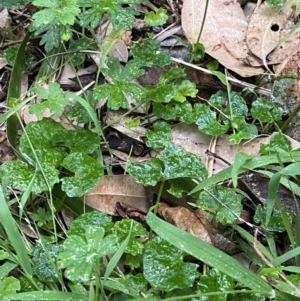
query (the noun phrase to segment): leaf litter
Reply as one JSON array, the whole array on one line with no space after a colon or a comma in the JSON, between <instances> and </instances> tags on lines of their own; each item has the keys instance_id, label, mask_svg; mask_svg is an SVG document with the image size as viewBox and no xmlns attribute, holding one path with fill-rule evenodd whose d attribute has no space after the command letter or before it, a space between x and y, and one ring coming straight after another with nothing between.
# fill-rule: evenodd
<instances>
[{"instance_id":1,"label":"leaf litter","mask_svg":"<svg viewBox=\"0 0 300 301\"><path fill-rule=\"evenodd\" d=\"M103 167L94 159L100 141L90 144L90 137L78 134L92 119L86 115L80 122L63 119L74 103L63 97L64 93L56 82L37 86L32 90L36 97L36 103L27 107L22 116L29 136L37 150L36 154L49 176L47 184L51 186L59 182L68 197L80 197L83 203L109 215L139 219L145 223L145 216L161 192L163 197L158 206L158 214L167 221L229 254L237 254L240 250L226 235L218 223L227 226L238 221L249 224L242 216L242 204L255 189L257 201L264 203L269 197L261 194L268 184L259 184L241 193L228 187L209 188L198 195L186 195L196 186L195 179L200 182L212 174L217 174L231 165L238 172L239 168L236 155L240 150L248 155L241 164L261 154L271 154L277 147L289 152L300 147L298 136L294 134L295 139L282 135L283 145L275 139L276 133L259 138L256 125L248 123L249 114L262 123L278 123L290 102L286 99L294 97L294 105L288 109L288 115L296 108L299 101L296 81L286 84L294 87L295 94L279 88L286 82L277 78L273 87L272 104L267 100L258 98L256 102L252 101L252 111L247 111L250 106L237 92L223 93L222 98L216 91L223 87L212 74L219 76L224 84L225 75L218 71L207 76L190 67L187 75L167 66L172 60L156 41L132 42L131 21L135 18L131 8L125 7L123 23L112 12L108 12L111 23L104 22L97 29L96 36L98 43L96 50L91 56L94 61L89 67L83 68L66 64L59 82L64 89L77 90L84 95L88 108L103 110L101 117L104 131L101 135L101 150L108 152L103 161L108 172L117 174L103 176ZM185 0L183 4L181 22L185 37L190 42L196 42L201 26L205 22L200 40L207 54L230 71L244 78L262 74L274 67L281 76L289 76L289 69L282 63L294 57L295 63L290 69L297 70L299 39L299 29L295 27L293 15L295 2L286 3L282 8L274 7L267 3L258 3L252 14L246 15L238 2L215 0L209 2L206 18L203 22L205 2ZM129 225L125 219L123 224L118 226L125 234L109 235L104 238L104 230L100 227L97 236L89 221L80 236L72 236L64 241L64 251L59 255L61 268L65 268L65 276L72 281L88 281L92 271L84 261L92 254L84 239L94 238L99 249L92 255L98 258L116 251L119 237L125 241ZM146 248L144 259L144 277L155 288L166 292L190 286L199 276L196 270L197 264L183 263L175 248L172 261L170 255L153 265L153 258L159 248L170 249L168 245L158 237L150 241ZM0 173L2 183L23 192L31 182L33 193L38 194L48 189L39 169L35 174L29 169L36 165L35 154L26 144L27 138L22 133L20 147L23 156L29 161L29 165L15 161L10 165L11 157L5 158ZM94 8L89 1L80 19L81 24L96 27L97 21L89 19L89 15L96 11L102 16L106 8L100 4ZM220 276L217 270L210 270L206 275L202 275L198 284L198 293L211 292L206 284ZM146 23L154 25L167 20L166 9L160 9L154 14L152 10ZM178 282L178 276L166 272L171 265L187 275L187 282ZM182 60L184 36L175 36L175 41L182 39L183 43L174 44L180 50L166 48ZM259 205L260 214L256 213L254 222L263 224L265 213L263 206ZM49 128L60 129L61 133L49 141ZM57 166L63 167L69 176L58 178ZM180 33L177 29L171 32L167 30L161 41ZM67 24L72 24L72 20L78 11L74 8L68 15ZM224 282L219 288L232 287L232 280L223 278ZM280 220L275 228L265 228L270 231L285 230ZM145 145L142 153L135 152L134 146L138 143ZM139 259L127 257L128 266L135 266ZM109 141L102 141L112 137L111 131L119 132L121 136ZM84 91L86 86L96 85L89 99L86 95L92 90ZM73 129L73 141L61 125ZM17 180L2 174L20 172ZM30 128L34 123L40 128L31 134ZM134 256L133 251L143 247L141 243L128 252ZM169 186L160 190L160 183L167 181ZM45 136L41 146L36 140L41 135ZM51 148L60 149L59 156L53 154ZM102 79L96 83L97 71L101 72ZM40 19L37 13L34 18L36 27ZM291 36L283 40L292 29L296 29ZM29 86L25 75L23 87ZM282 97L285 103L281 103L277 112L278 103ZM79 256L69 259L76 250ZM117 10L121 15L120 5L115 3ZM201 86L205 87L208 96L204 95ZM129 126L136 117L136 126ZM247 215L253 214L252 204ZM279 199L285 198L279 189ZM102 53L107 53L109 58L105 59ZM2 143L3 150L7 151L7 146ZM111 246L103 252L105 244ZM128 110L134 113L126 117ZM135 236L146 235L143 231ZM233 183L237 174L232 174ZM129 244L134 243L134 234ZM6 68L6 61L0 69ZM196 205L202 209L193 210ZM50 7L41 12L51 11ZM293 212L295 206L287 211ZM216 223L211 222L214 215ZM51 46L48 40L46 48Z\"/></svg>"}]
</instances>

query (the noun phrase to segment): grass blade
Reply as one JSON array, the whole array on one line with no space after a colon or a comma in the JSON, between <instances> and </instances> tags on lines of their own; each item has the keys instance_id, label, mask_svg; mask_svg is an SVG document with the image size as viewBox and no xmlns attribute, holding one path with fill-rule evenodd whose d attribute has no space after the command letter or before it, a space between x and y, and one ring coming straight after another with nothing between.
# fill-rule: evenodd
<instances>
[{"instance_id":1,"label":"grass blade","mask_svg":"<svg viewBox=\"0 0 300 301\"><path fill-rule=\"evenodd\" d=\"M7 205L1 185L0 186L0 222L7 234L9 241L13 247L17 255L17 260L21 266L24 272L30 277L32 276L32 270L30 260L27 251L27 247L24 242L16 224L15 220L13 218Z\"/></svg>"},{"instance_id":2,"label":"grass blade","mask_svg":"<svg viewBox=\"0 0 300 301\"><path fill-rule=\"evenodd\" d=\"M192 235L160 219L152 213L150 211L147 216L147 222L151 229L164 239L178 248L211 266L228 275L239 282L252 289L265 295L268 295L272 293L272 289L268 283L267 283L253 272L242 265L236 260L212 246Z\"/></svg>"}]
</instances>

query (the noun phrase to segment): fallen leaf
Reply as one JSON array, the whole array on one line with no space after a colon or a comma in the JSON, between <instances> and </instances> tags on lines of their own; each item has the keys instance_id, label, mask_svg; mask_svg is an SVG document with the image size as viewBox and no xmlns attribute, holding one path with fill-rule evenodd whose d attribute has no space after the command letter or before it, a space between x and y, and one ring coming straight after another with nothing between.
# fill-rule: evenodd
<instances>
[{"instance_id":1,"label":"fallen leaf","mask_svg":"<svg viewBox=\"0 0 300 301\"><path fill-rule=\"evenodd\" d=\"M203 133L201 133L196 125L188 125L183 123L175 126L172 130L172 141L180 145L188 151L199 156L204 163L208 160L208 156L205 153L209 148L212 137ZM218 137L216 147L215 153L222 158L231 164L234 162L235 157L238 150L246 153L251 156L257 156L259 152L260 147L261 143L268 144L272 136L262 137L256 138L250 141L245 142L240 144L237 149L235 144L229 140L229 136L224 134ZM228 167L226 163L220 160L215 160L213 167L213 172L214 174ZM292 149L300 148L300 143L286 136L290 140L292 145Z\"/></svg>"},{"instance_id":2,"label":"fallen leaf","mask_svg":"<svg viewBox=\"0 0 300 301\"><path fill-rule=\"evenodd\" d=\"M297 29L285 42L278 46L278 44L289 32L295 25L294 18L294 11L292 8L296 1L291 1L282 7L274 6L267 2L262 3L261 5L257 6L251 18L248 26L246 39L248 47L251 52L269 65L279 63L283 60L293 55L297 50L299 39L299 35L300 29Z\"/></svg>"},{"instance_id":3,"label":"fallen leaf","mask_svg":"<svg viewBox=\"0 0 300 301\"><path fill-rule=\"evenodd\" d=\"M111 215L118 215L116 208L116 203L118 202L125 206L129 206L135 208L140 212L147 213L150 207L150 202L147 197L145 189L143 185L135 182L133 178L129 175L115 175L113 176L105 176L101 179L96 188L92 191L85 195L83 202L95 209L105 212Z\"/></svg>"},{"instance_id":4,"label":"fallen leaf","mask_svg":"<svg viewBox=\"0 0 300 301\"><path fill-rule=\"evenodd\" d=\"M166 221L180 228L181 229L194 234L198 238L212 245L212 243L208 229L212 227L205 218L201 219L191 210L184 207L169 207L165 202L160 202L158 207L158 211L159 215L163 217Z\"/></svg>"},{"instance_id":5,"label":"fallen leaf","mask_svg":"<svg viewBox=\"0 0 300 301\"><path fill-rule=\"evenodd\" d=\"M222 65L244 77L256 75L262 73L263 69L246 65L246 58L250 56L249 50L246 43L246 33L248 24L239 3L235 0L231 1L223 0L209 0L208 8L203 30L200 41L205 47L207 53L219 61ZM186 38L192 43L196 42L203 21L206 2L201 0L185 0L182 9L182 25Z\"/></svg>"}]
</instances>

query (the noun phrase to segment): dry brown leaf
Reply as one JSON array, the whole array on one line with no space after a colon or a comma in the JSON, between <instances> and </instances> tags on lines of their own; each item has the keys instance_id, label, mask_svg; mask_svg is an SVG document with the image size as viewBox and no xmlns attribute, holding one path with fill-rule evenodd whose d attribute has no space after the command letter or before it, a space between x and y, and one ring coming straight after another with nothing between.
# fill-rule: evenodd
<instances>
[{"instance_id":1,"label":"dry brown leaf","mask_svg":"<svg viewBox=\"0 0 300 301\"><path fill-rule=\"evenodd\" d=\"M206 242L212 244L209 231L212 227L205 218L198 218L196 214L192 211L184 207L169 207L165 202L160 202L158 207L158 211L159 215L163 217L166 221L176 226L185 231L192 233L197 237Z\"/></svg>"},{"instance_id":2,"label":"dry brown leaf","mask_svg":"<svg viewBox=\"0 0 300 301\"><path fill-rule=\"evenodd\" d=\"M246 40L250 51L255 55L269 64L278 64L283 60L291 56L296 52L299 41L299 29L294 32L283 44L276 48L281 39L283 39L289 32L295 24L294 19L294 11L291 6L296 2L294 1L282 7L277 7L265 2L258 6L256 8L250 20L248 27Z\"/></svg>"},{"instance_id":3,"label":"dry brown leaf","mask_svg":"<svg viewBox=\"0 0 300 301\"><path fill-rule=\"evenodd\" d=\"M200 239L210 244L212 244L219 249L231 255L240 252L240 250L237 245L222 235L207 219L207 213L198 208L198 209L194 211L184 207L180 206L174 207L169 207L165 202L160 202L158 208L158 213L168 222L174 225L183 230L191 233Z\"/></svg>"},{"instance_id":4,"label":"dry brown leaf","mask_svg":"<svg viewBox=\"0 0 300 301\"><path fill-rule=\"evenodd\" d=\"M112 176L104 176L100 181L94 191L87 193L83 201L88 205L95 209L105 212L111 215L118 215L116 208L116 203L118 202L124 205L127 205L137 209L139 212L147 213L150 207L150 203L148 199L143 185L135 182L133 178L129 175L116 175Z\"/></svg>"},{"instance_id":5,"label":"dry brown leaf","mask_svg":"<svg viewBox=\"0 0 300 301\"><path fill-rule=\"evenodd\" d=\"M200 42L204 45L207 53L216 59L227 68L235 72L244 77L251 76L262 73L264 70L261 68L256 68L246 65L245 60L250 55L246 42L247 21L239 3L235 0L231 1L223 0L212 0L209 1L207 14ZM183 4L182 13L182 25L185 35L190 42L196 42L203 20L206 2L201 0L185 0Z\"/></svg>"}]
</instances>

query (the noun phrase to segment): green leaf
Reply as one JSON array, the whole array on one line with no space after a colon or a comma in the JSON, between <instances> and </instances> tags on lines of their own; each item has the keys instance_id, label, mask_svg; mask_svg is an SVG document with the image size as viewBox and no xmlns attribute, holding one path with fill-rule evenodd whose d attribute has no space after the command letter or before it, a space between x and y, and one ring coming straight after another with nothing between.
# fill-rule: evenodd
<instances>
[{"instance_id":1,"label":"green leaf","mask_svg":"<svg viewBox=\"0 0 300 301\"><path fill-rule=\"evenodd\" d=\"M95 133L87 130L70 130L65 137L65 145L73 152L80 152L88 154L92 154L93 152L99 148L100 140L99 136ZM59 142L59 137L53 137L54 141L58 140Z\"/></svg>"},{"instance_id":2,"label":"green leaf","mask_svg":"<svg viewBox=\"0 0 300 301\"><path fill-rule=\"evenodd\" d=\"M76 51L76 53L67 56L70 61L69 63L74 67L83 64L86 58L86 53L80 52L82 50L88 50L86 49L93 50L97 50L97 43L93 40L91 40L85 37L82 38L77 40L76 40L71 43L70 44L68 50L69 51L71 52Z\"/></svg>"},{"instance_id":3,"label":"green leaf","mask_svg":"<svg viewBox=\"0 0 300 301\"><path fill-rule=\"evenodd\" d=\"M201 276L200 280L197 285L197 289L196 293L202 294L201 293L217 292L221 291L222 292L230 291L234 290L235 285L234 284L233 279L225 274L219 272L217 269L213 268ZM227 294L222 294L224 295L217 295L212 298L211 296L203 296L198 299L194 300L209 301L211 300L216 301L226 301L227 299Z\"/></svg>"},{"instance_id":4,"label":"green leaf","mask_svg":"<svg viewBox=\"0 0 300 301\"><path fill-rule=\"evenodd\" d=\"M154 231L163 239L167 241L174 246L200 260L208 265L217 269L221 272L231 277L247 287L259 292L264 295L271 295L273 291L270 285L246 267L245 267L236 260L230 256L201 240L191 234L160 219L152 213L150 211L147 216L147 223L153 231ZM172 246L167 249L172 251Z\"/></svg>"},{"instance_id":5,"label":"green leaf","mask_svg":"<svg viewBox=\"0 0 300 301\"><path fill-rule=\"evenodd\" d=\"M2 279L0 279L0 296L3 296L15 293L21 289L21 286L19 280L14 277L10 276L9 277L5 277Z\"/></svg>"},{"instance_id":6,"label":"green leaf","mask_svg":"<svg viewBox=\"0 0 300 301\"><path fill-rule=\"evenodd\" d=\"M239 144L243 139L251 139L255 138L258 134L258 131L256 126L252 124L247 124L244 117L242 116L234 116L231 120L231 125L234 130L235 128L235 133L230 135L229 140L234 141L235 144Z\"/></svg>"},{"instance_id":7,"label":"green leaf","mask_svg":"<svg viewBox=\"0 0 300 301\"><path fill-rule=\"evenodd\" d=\"M186 101L186 100L187 95L189 97L195 98L198 92L198 89L196 89L196 84L188 80L185 80L180 83L181 84L176 85L176 94L174 98L174 100L182 103Z\"/></svg>"},{"instance_id":8,"label":"green leaf","mask_svg":"<svg viewBox=\"0 0 300 301\"><path fill-rule=\"evenodd\" d=\"M205 191L201 192L197 201L197 206L202 209L210 212L216 214L216 218L217 222L219 222L224 225L228 225L233 224L240 215L242 210L242 203L241 205L242 196L238 194L231 188L220 186L213 186L215 187L207 188Z\"/></svg>"},{"instance_id":9,"label":"green leaf","mask_svg":"<svg viewBox=\"0 0 300 301\"><path fill-rule=\"evenodd\" d=\"M257 119L262 122L273 122L278 121L282 119L282 113L279 108L276 108L272 102L268 100L260 98L257 99L257 100L252 103L251 114L254 119Z\"/></svg>"},{"instance_id":10,"label":"green leaf","mask_svg":"<svg viewBox=\"0 0 300 301\"><path fill-rule=\"evenodd\" d=\"M117 249L115 236L111 235L104 237L105 230L100 227L96 229L90 226L86 228L85 233L86 239L80 236L74 235L69 236L63 243L63 250L59 253L58 257L60 261L59 264L61 269L65 269L65 276L72 281L79 281L86 282L92 279L93 261L109 254L114 253Z\"/></svg>"},{"instance_id":11,"label":"green leaf","mask_svg":"<svg viewBox=\"0 0 300 301\"><path fill-rule=\"evenodd\" d=\"M61 44L63 34L67 31L68 31L68 28L56 20L55 20L51 22L50 23L41 25L37 29L33 28L30 30L35 30L33 35L37 36L42 35L42 38L39 44L44 45L46 52L49 52L56 48L58 48Z\"/></svg>"},{"instance_id":12,"label":"green leaf","mask_svg":"<svg viewBox=\"0 0 300 301\"><path fill-rule=\"evenodd\" d=\"M289 165L282 169L271 177L268 187L268 196L267 209L265 225L266 227L268 224L271 216L272 210L274 205L277 192L281 177L284 175L295 176L299 175L300 165L300 163L297 162ZM283 163L283 160L277 159L279 160L278 161ZM279 156L280 155L276 154L278 159Z\"/></svg>"},{"instance_id":13,"label":"green leaf","mask_svg":"<svg viewBox=\"0 0 300 301\"><path fill-rule=\"evenodd\" d=\"M14 66L15 61L20 45L18 44L16 45L10 46L5 49L3 53L3 56L6 60L9 65ZM28 68L32 67L32 66L36 59L34 55L30 53L25 53L25 60L24 69L28 69Z\"/></svg>"},{"instance_id":14,"label":"green leaf","mask_svg":"<svg viewBox=\"0 0 300 301\"><path fill-rule=\"evenodd\" d=\"M29 2L30 4L30 0L2 0L1 2L1 6L7 8L17 7L21 6L23 7L27 5Z\"/></svg>"},{"instance_id":15,"label":"green leaf","mask_svg":"<svg viewBox=\"0 0 300 301\"><path fill-rule=\"evenodd\" d=\"M205 48L203 44L201 43L194 43L192 48L193 60L193 61L197 61L203 58L204 58L205 52Z\"/></svg>"},{"instance_id":16,"label":"green leaf","mask_svg":"<svg viewBox=\"0 0 300 301\"><path fill-rule=\"evenodd\" d=\"M44 172L44 174L39 170L35 171L29 168L24 162L17 160L9 161L3 163L0 168L0 178L4 187L11 187L19 190L23 192L27 190L33 178L33 182L31 188L31 192L34 194L39 194L49 190L49 185L51 189L55 184L59 182L59 172L52 165L42 164L42 168ZM44 176L45 174L47 178L47 183L45 180Z\"/></svg>"},{"instance_id":17,"label":"green leaf","mask_svg":"<svg viewBox=\"0 0 300 301\"><path fill-rule=\"evenodd\" d=\"M177 118L176 117L176 112L173 105L172 106L167 104L168 105L164 105L162 104L157 102L153 102L153 111L154 115L165 120L169 120Z\"/></svg>"},{"instance_id":18,"label":"green leaf","mask_svg":"<svg viewBox=\"0 0 300 301\"><path fill-rule=\"evenodd\" d=\"M158 49L159 51L160 44L158 41L150 39L151 40L147 40L142 44L134 44L131 48L131 54L133 55L135 62L139 64L140 66L151 67L155 65L162 67L163 67L170 64L171 62L170 54L166 51L164 51L157 53Z\"/></svg>"},{"instance_id":19,"label":"green leaf","mask_svg":"<svg viewBox=\"0 0 300 301\"><path fill-rule=\"evenodd\" d=\"M109 231L112 227L113 225L111 216L107 215L105 212L95 211L91 211L93 212L85 213L76 218L71 224L68 234L70 237L71 235L84 236L85 234L85 229L90 226L94 228L98 229L99 227L104 228L105 231Z\"/></svg>"},{"instance_id":20,"label":"green leaf","mask_svg":"<svg viewBox=\"0 0 300 301\"><path fill-rule=\"evenodd\" d=\"M163 71L160 76L159 83L160 83L164 84L172 81L178 79L182 78L186 76L184 69L176 67L172 67L171 69Z\"/></svg>"},{"instance_id":21,"label":"green leaf","mask_svg":"<svg viewBox=\"0 0 300 301\"><path fill-rule=\"evenodd\" d=\"M76 101L74 105L68 110L67 115L67 116L71 117L75 117L78 123L82 123L86 124L92 121L92 119L88 112L80 103ZM83 96L84 97L86 102L90 105L91 108L95 108L96 104L98 103L98 99L96 99L94 94L93 91L89 90L87 90Z\"/></svg>"},{"instance_id":22,"label":"green leaf","mask_svg":"<svg viewBox=\"0 0 300 301\"><path fill-rule=\"evenodd\" d=\"M261 226L268 231L283 232L286 230L282 219L281 213L277 208L273 208L269 221L267 225L265 225L265 222L267 214L267 210L266 206L261 206L263 205L259 204L256 209L254 217L254 221L259 224L263 224ZM290 223L292 222L292 218L289 214L289 219Z\"/></svg>"},{"instance_id":23,"label":"green leaf","mask_svg":"<svg viewBox=\"0 0 300 301\"><path fill-rule=\"evenodd\" d=\"M4 230L7 236L7 238L14 251L16 255L14 259L21 267L24 273L28 278L32 278L32 268L29 256L29 249L27 249L28 245L24 243L24 239L19 230L19 228L15 220L12 215L8 206L8 203L4 196L3 190L0 184L0 208L1 206L0 215L0 222L1 226Z\"/></svg>"},{"instance_id":24,"label":"green leaf","mask_svg":"<svg viewBox=\"0 0 300 301\"><path fill-rule=\"evenodd\" d=\"M50 83L48 89L48 90L41 86L37 87L36 87L32 90L41 98L47 100L40 103L31 105L28 111L32 114L39 115L37 116L42 115L47 108L55 115L57 116L61 116L63 114L65 106L66 106L70 103L68 99L64 97L63 91L58 83Z\"/></svg>"},{"instance_id":25,"label":"green leaf","mask_svg":"<svg viewBox=\"0 0 300 301\"><path fill-rule=\"evenodd\" d=\"M38 0L33 0L33 5L41 7L47 7L33 14L33 26L37 28L42 25L47 24L55 20L59 20L60 23L64 25L73 25L75 21L76 17L80 13L80 9L77 4L77 0L69 0L65 1L61 0L48 1Z\"/></svg>"},{"instance_id":26,"label":"green leaf","mask_svg":"<svg viewBox=\"0 0 300 301\"><path fill-rule=\"evenodd\" d=\"M91 7L85 10L80 16L80 25L87 28L88 24L94 28L99 25L99 23L104 13L107 13L108 17L112 24L114 29L117 30L121 29L128 30L132 29L132 24L135 19L135 15L138 13L130 6L123 7L122 4L131 3L140 3L140 0L123 1L115 0L101 0L103 1L89 0L85 1L83 0L78 1L78 5L84 7Z\"/></svg>"},{"instance_id":27,"label":"green leaf","mask_svg":"<svg viewBox=\"0 0 300 301\"><path fill-rule=\"evenodd\" d=\"M207 105L199 103L196 103L194 107L195 113L196 123L200 131L206 134L214 136L218 136L225 133L227 131L228 127L229 126L223 125L221 125L216 119L216 113L210 110L210 109Z\"/></svg>"},{"instance_id":28,"label":"green leaf","mask_svg":"<svg viewBox=\"0 0 300 301\"><path fill-rule=\"evenodd\" d=\"M134 128L140 125L140 117L134 117L136 118L132 118L126 121L124 125L126 126L124 127L130 128L128 129Z\"/></svg>"},{"instance_id":29,"label":"green leaf","mask_svg":"<svg viewBox=\"0 0 300 301\"><path fill-rule=\"evenodd\" d=\"M132 222L132 231L130 237L130 239L126 248L125 249L125 253L132 254L130 255L136 256L142 254L144 249L144 241L146 238L146 229L139 223L133 220L125 219L121 221L116 222L112 230L112 234L113 233L116 235L118 242L119 245L121 245L128 235L128 230L130 227Z\"/></svg>"},{"instance_id":30,"label":"green leaf","mask_svg":"<svg viewBox=\"0 0 300 301\"><path fill-rule=\"evenodd\" d=\"M155 237L146 245L143 257L143 272L144 276L154 289L167 292L176 289L184 289L193 286L195 280L199 275L197 271L198 265L191 263L185 263L183 260L183 256L182 252L160 237Z\"/></svg>"},{"instance_id":31,"label":"green leaf","mask_svg":"<svg viewBox=\"0 0 300 301\"><path fill-rule=\"evenodd\" d=\"M148 88L146 98L158 103L166 103L171 101L176 95L176 89L174 84L159 84L154 88Z\"/></svg>"},{"instance_id":32,"label":"green leaf","mask_svg":"<svg viewBox=\"0 0 300 301\"><path fill-rule=\"evenodd\" d=\"M170 142L171 138L171 129L169 125L165 122L163 121L159 121L153 124L153 131L151 130L146 130L146 135L148 139L146 143L148 147L150 147L156 149L162 148Z\"/></svg>"},{"instance_id":33,"label":"green leaf","mask_svg":"<svg viewBox=\"0 0 300 301\"><path fill-rule=\"evenodd\" d=\"M193 177L197 178L201 181L207 177L207 171L204 165L199 157L193 154L188 152L180 146L174 143L170 142L163 151L160 158L163 162L165 167L164 172L164 179L173 179L181 177L189 177L193 178Z\"/></svg>"},{"instance_id":34,"label":"green leaf","mask_svg":"<svg viewBox=\"0 0 300 301\"><path fill-rule=\"evenodd\" d=\"M53 141L53 137L60 137L60 141L63 142L68 132L60 123L56 122L50 118L45 118L39 121L29 123L26 127L26 131L27 137L24 133L20 139L20 150L23 155L29 163L35 166L37 165L36 160L36 156L42 164L50 165L54 167L57 167L61 165L63 159L66 155L66 151L65 147L54 145ZM27 136L30 141L31 145L35 146L33 150L28 142Z\"/></svg>"},{"instance_id":35,"label":"green leaf","mask_svg":"<svg viewBox=\"0 0 300 301\"><path fill-rule=\"evenodd\" d=\"M161 180L163 175L162 170L162 164L160 160L155 158L153 158L150 160L145 162L139 163L135 163L129 160L127 163L127 172L134 177L135 181L139 183L143 183L146 186L154 186Z\"/></svg>"},{"instance_id":36,"label":"green leaf","mask_svg":"<svg viewBox=\"0 0 300 301\"><path fill-rule=\"evenodd\" d=\"M268 144L261 144L260 147L260 151L259 151L261 155L265 155L276 154L283 151L290 152L292 149L291 142L286 136L281 133L276 133L278 134L273 135L270 140Z\"/></svg>"},{"instance_id":37,"label":"green leaf","mask_svg":"<svg viewBox=\"0 0 300 301\"><path fill-rule=\"evenodd\" d=\"M97 161L84 153L73 152L64 159L62 165L67 169L75 173L75 175L71 177L65 177L61 179L62 183L62 190L66 192L69 197L77 197L81 196L90 191L93 190L103 175L103 167L99 165Z\"/></svg>"},{"instance_id":38,"label":"green leaf","mask_svg":"<svg viewBox=\"0 0 300 301\"><path fill-rule=\"evenodd\" d=\"M168 18L167 11L166 9L160 8L155 12L151 11L151 12L146 13L144 19L147 24L151 26L157 26L165 24Z\"/></svg>"},{"instance_id":39,"label":"green leaf","mask_svg":"<svg viewBox=\"0 0 300 301\"><path fill-rule=\"evenodd\" d=\"M56 266L56 258L58 254L59 249L60 249L59 245L50 243L43 239L42 241L37 241L34 247L32 255L33 265L33 271L40 281L45 282L57 282L59 279L59 275Z\"/></svg>"},{"instance_id":40,"label":"green leaf","mask_svg":"<svg viewBox=\"0 0 300 301\"><path fill-rule=\"evenodd\" d=\"M218 61L214 60L207 63L206 66L212 73L214 75L226 86L227 84L226 78L225 74L216 70L219 68L219 64Z\"/></svg>"}]
</instances>

